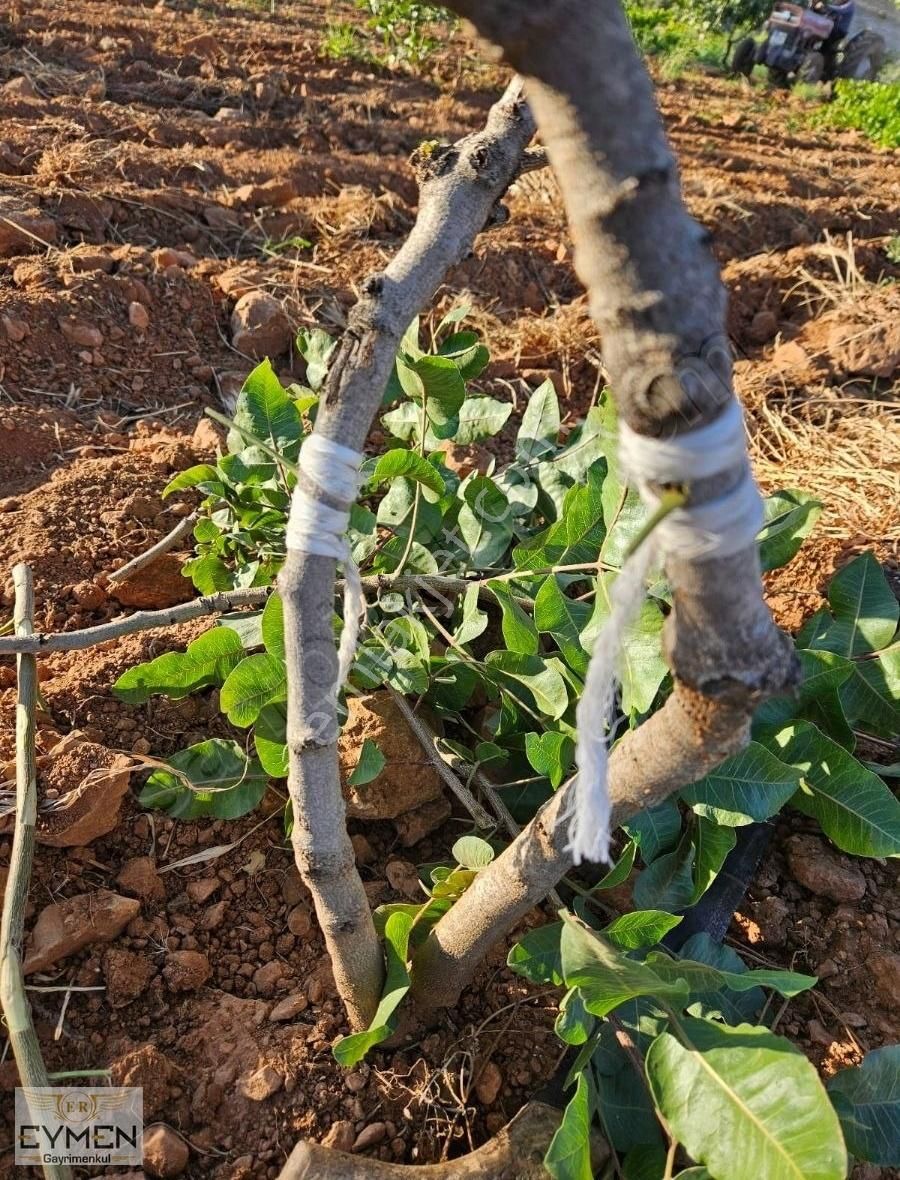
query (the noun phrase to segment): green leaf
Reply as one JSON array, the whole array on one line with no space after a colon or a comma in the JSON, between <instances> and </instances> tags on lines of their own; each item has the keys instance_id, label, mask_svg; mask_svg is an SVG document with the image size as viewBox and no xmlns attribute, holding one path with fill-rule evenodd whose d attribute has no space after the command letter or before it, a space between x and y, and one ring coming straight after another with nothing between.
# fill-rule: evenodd
<instances>
[{"instance_id":1,"label":"green leaf","mask_svg":"<svg viewBox=\"0 0 900 1180\"><path fill-rule=\"evenodd\" d=\"M636 840L630 839L625 846L617 862L609 871L593 888L598 891L612 888L621 884L628 879L633 868L639 846Z\"/></svg>"},{"instance_id":2,"label":"green leaf","mask_svg":"<svg viewBox=\"0 0 900 1180\"><path fill-rule=\"evenodd\" d=\"M552 983L557 986L563 983L560 944L563 923L559 922L534 928L521 937L509 952L507 963L510 968L533 983L540 984Z\"/></svg>"},{"instance_id":3,"label":"green leaf","mask_svg":"<svg viewBox=\"0 0 900 1180\"><path fill-rule=\"evenodd\" d=\"M464 595L462 620L454 635L455 642L460 645L469 643L480 636L488 626L488 614L480 609L479 602L480 586L474 583L467 587Z\"/></svg>"},{"instance_id":4,"label":"green leaf","mask_svg":"<svg viewBox=\"0 0 900 1180\"><path fill-rule=\"evenodd\" d=\"M643 603L639 617L625 632L622 645L620 673L623 712L627 715L632 713L643 714L649 711L668 669L662 657L661 635L664 619L659 606L650 598ZM601 574L596 580L597 591L594 612L588 625L581 635L581 642L586 651L592 651L599 631L612 611L611 590L617 575L608 571Z\"/></svg>"},{"instance_id":5,"label":"green leaf","mask_svg":"<svg viewBox=\"0 0 900 1180\"><path fill-rule=\"evenodd\" d=\"M636 841L639 847L642 859L647 866L662 853L674 847L678 841L681 831L681 814L675 801L671 797L663 803L639 813L622 826L627 835Z\"/></svg>"},{"instance_id":6,"label":"green leaf","mask_svg":"<svg viewBox=\"0 0 900 1180\"><path fill-rule=\"evenodd\" d=\"M292 461L298 457L302 432L302 420L292 400L282 386L269 360L265 359L253 369L246 379L237 400L233 420L236 425ZM227 440L229 451L240 454L247 446L247 440L238 430L230 429Z\"/></svg>"},{"instance_id":7,"label":"green leaf","mask_svg":"<svg viewBox=\"0 0 900 1180\"><path fill-rule=\"evenodd\" d=\"M583 1072L578 1078L574 1095L567 1105L560 1125L553 1137L544 1158L544 1167L554 1180L593 1180L593 1172L590 1155L590 1128L591 1114L589 1085Z\"/></svg>"},{"instance_id":8,"label":"green leaf","mask_svg":"<svg viewBox=\"0 0 900 1180\"><path fill-rule=\"evenodd\" d=\"M286 699L287 691L286 667L283 660L266 653L247 656L232 670L222 686L220 693L220 707L234 725L245 728L255 722L263 706Z\"/></svg>"},{"instance_id":9,"label":"green leaf","mask_svg":"<svg viewBox=\"0 0 900 1180\"><path fill-rule=\"evenodd\" d=\"M880 650L890 644L897 629L900 607L877 560L872 553L867 552L852 561L838 572L829 584L828 597L835 622L829 627L823 640L817 645L841 655L850 657Z\"/></svg>"},{"instance_id":10,"label":"green leaf","mask_svg":"<svg viewBox=\"0 0 900 1180\"><path fill-rule=\"evenodd\" d=\"M578 483L584 482L589 469L599 470L605 463L606 443L602 410L596 406L591 408L581 426L569 436L565 448L557 453L550 461L553 467L568 478Z\"/></svg>"},{"instance_id":11,"label":"green leaf","mask_svg":"<svg viewBox=\"0 0 900 1180\"><path fill-rule=\"evenodd\" d=\"M612 944L622 950L634 950L655 945L661 941L668 932L680 924L683 918L658 910L641 910L627 913L617 918L602 930L602 934Z\"/></svg>"},{"instance_id":12,"label":"green leaf","mask_svg":"<svg viewBox=\"0 0 900 1180\"><path fill-rule=\"evenodd\" d=\"M486 666L491 674L500 684L508 687L510 682L515 686L524 686L539 711L554 720L558 720L568 708L568 694L565 682L559 671L540 657L505 651L496 651L487 655Z\"/></svg>"},{"instance_id":13,"label":"green leaf","mask_svg":"<svg viewBox=\"0 0 900 1180\"><path fill-rule=\"evenodd\" d=\"M407 967L408 951L412 917L403 911L390 913L385 925L386 980L381 1000L368 1030L350 1035L337 1042L333 1048L333 1054L338 1063L346 1068L357 1064L371 1048L385 1040L393 1031L396 1025L396 1011L410 987L410 978Z\"/></svg>"},{"instance_id":14,"label":"green leaf","mask_svg":"<svg viewBox=\"0 0 900 1180\"><path fill-rule=\"evenodd\" d=\"M475 568L486 568L498 561L505 553L512 535L512 514L505 496L490 478L482 476L474 476L467 481L463 490L464 502L460 508L457 522L460 533L468 549Z\"/></svg>"},{"instance_id":15,"label":"green leaf","mask_svg":"<svg viewBox=\"0 0 900 1180\"><path fill-rule=\"evenodd\" d=\"M622 1171L622 1180L661 1180L664 1174L667 1151L659 1145L642 1145L634 1148L627 1153Z\"/></svg>"},{"instance_id":16,"label":"green leaf","mask_svg":"<svg viewBox=\"0 0 900 1180\"><path fill-rule=\"evenodd\" d=\"M829 739L809 722L797 722L776 734L772 740L780 758L800 769L803 774L803 783L792 799L792 806L816 819L830 839L845 852L861 856L891 856L900 852L900 805L883 781L839 745Z\"/></svg>"},{"instance_id":17,"label":"green leaf","mask_svg":"<svg viewBox=\"0 0 900 1180\"><path fill-rule=\"evenodd\" d=\"M211 554L206 554L183 563L181 572L183 576L189 577L197 590L204 595L211 595L217 592L234 588L235 576L221 559Z\"/></svg>"},{"instance_id":18,"label":"green leaf","mask_svg":"<svg viewBox=\"0 0 900 1180\"><path fill-rule=\"evenodd\" d=\"M130 668L119 677L111 689L114 695L130 704L142 704L153 694L161 694L173 699L180 699L202 688L222 684L231 671L243 658L243 646L237 633L229 628L214 627L190 643L184 652L168 652L147 663Z\"/></svg>"},{"instance_id":19,"label":"green leaf","mask_svg":"<svg viewBox=\"0 0 900 1180\"><path fill-rule=\"evenodd\" d=\"M536 655L539 650L539 639L537 629L531 616L527 614L513 595L507 582L494 580L487 583L501 609L502 615L502 633L508 649L528 655Z\"/></svg>"},{"instance_id":20,"label":"green leaf","mask_svg":"<svg viewBox=\"0 0 900 1180\"><path fill-rule=\"evenodd\" d=\"M516 457L519 462L526 464L551 453L555 450L560 427L560 415L557 395L552 381L547 379L530 395L516 439Z\"/></svg>"},{"instance_id":21,"label":"green leaf","mask_svg":"<svg viewBox=\"0 0 900 1180\"><path fill-rule=\"evenodd\" d=\"M237 742L216 738L205 740L177 753L167 760L167 764L180 774L160 768L151 774L138 798L142 806L164 808L173 817L190 820L206 816L229 820L238 818L253 810L260 802L266 790L267 778L256 759L248 760Z\"/></svg>"},{"instance_id":22,"label":"green leaf","mask_svg":"<svg viewBox=\"0 0 900 1180\"><path fill-rule=\"evenodd\" d=\"M604 1135L618 1152L630 1152L641 1146L658 1146L661 1141L661 1132L645 1080L637 1071L632 1060L616 1039L612 1025L604 1024L601 1028L598 1050L592 1055L591 1068L595 1078L595 1096L600 1121ZM626 1025L630 1034L635 1035L635 1029ZM661 1170L653 1180L661 1180ZM638 1001L632 1007L636 1008L643 1001ZM634 1036L638 1042L645 1038Z\"/></svg>"},{"instance_id":23,"label":"green leaf","mask_svg":"<svg viewBox=\"0 0 900 1180\"><path fill-rule=\"evenodd\" d=\"M551 635L568 665L582 678L586 675L590 657L581 644L581 634L592 614L592 607L587 603L575 602L564 594L557 576L551 574L542 583L537 592L534 602L534 623L539 633Z\"/></svg>"},{"instance_id":24,"label":"green leaf","mask_svg":"<svg viewBox=\"0 0 900 1180\"><path fill-rule=\"evenodd\" d=\"M877 1165L894 1168L900 1159L900 1045L890 1045L869 1052L859 1066L841 1070L826 1083L828 1093L839 1117L848 1149L855 1158Z\"/></svg>"},{"instance_id":25,"label":"green leaf","mask_svg":"<svg viewBox=\"0 0 900 1180\"><path fill-rule=\"evenodd\" d=\"M457 365L450 359L440 356L422 355L414 359L407 354L397 356L397 372L401 385L408 396L417 401L425 400L426 414L439 437L452 437L458 426L457 415L465 399L465 382Z\"/></svg>"},{"instance_id":26,"label":"green leaf","mask_svg":"<svg viewBox=\"0 0 900 1180\"><path fill-rule=\"evenodd\" d=\"M234 631L238 635L242 648L246 651L262 646L263 641L261 628L262 610L258 611L241 611L228 615L220 616L216 626L227 628Z\"/></svg>"},{"instance_id":27,"label":"green leaf","mask_svg":"<svg viewBox=\"0 0 900 1180\"><path fill-rule=\"evenodd\" d=\"M324 329L316 328L307 331L297 332L296 341L297 349L304 358L307 366L306 381L313 391L318 392L324 383L331 356L337 344Z\"/></svg>"},{"instance_id":28,"label":"green leaf","mask_svg":"<svg viewBox=\"0 0 900 1180\"><path fill-rule=\"evenodd\" d=\"M267 774L274 778L287 778L289 766L289 753L286 741L286 703L280 702L267 705L261 709L254 728L254 744L260 763Z\"/></svg>"},{"instance_id":29,"label":"green leaf","mask_svg":"<svg viewBox=\"0 0 900 1180\"><path fill-rule=\"evenodd\" d=\"M494 851L490 844L478 837L470 835L458 839L452 847L451 852L457 863L464 868L477 871L489 865L494 858Z\"/></svg>"},{"instance_id":30,"label":"green leaf","mask_svg":"<svg viewBox=\"0 0 900 1180\"><path fill-rule=\"evenodd\" d=\"M528 732L525 736L525 751L529 764L539 774L548 778L552 787L556 789L562 782L572 763L575 748L573 740L566 735L556 731L546 731L542 733Z\"/></svg>"},{"instance_id":31,"label":"green leaf","mask_svg":"<svg viewBox=\"0 0 900 1180\"><path fill-rule=\"evenodd\" d=\"M647 966L631 959L569 916L565 914L560 944L562 971L566 987L579 987L587 1010L595 1016L604 1016L626 1001L645 995L672 999L675 1004L686 1001L688 986L680 981L666 982Z\"/></svg>"},{"instance_id":32,"label":"green leaf","mask_svg":"<svg viewBox=\"0 0 900 1180\"><path fill-rule=\"evenodd\" d=\"M634 902L641 909L660 908L670 910L681 910L691 905L695 893L694 870L695 850L689 827L682 836L675 849L659 856L641 872L636 881L633 890Z\"/></svg>"},{"instance_id":33,"label":"green leaf","mask_svg":"<svg viewBox=\"0 0 900 1180\"><path fill-rule=\"evenodd\" d=\"M804 492L790 489L774 493L764 499L765 523L757 538L762 568L765 572L783 566L794 557L813 528L823 509L822 503Z\"/></svg>"},{"instance_id":34,"label":"green leaf","mask_svg":"<svg viewBox=\"0 0 900 1180\"><path fill-rule=\"evenodd\" d=\"M503 428L512 410L512 404L490 397L474 397L465 399L458 412L459 425L454 435L454 441L460 445L469 445L494 436Z\"/></svg>"},{"instance_id":35,"label":"green leaf","mask_svg":"<svg viewBox=\"0 0 900 1180\"><path fill-rule=\"evenodd\" d=\"M279 594L274 593L267 599L263 612L261 622L261 632L263 644L270 656L283 660L285 655L283 602Z\"/></svg>"},{"instance_id":36,"label":"green leaf","mask_svg":"<svg viewBox=\"0 0 900 1180\"><path fill-rule=\"evenodd\" d=\"M732 827L763 821L779 812L800 786L801 773L796 767L786 764L758 742L750 742L741 752L726 760L704 778L682 790L680 797L700 815Z\"/></svg>"},{"instance_id":37,"label":"green leaf","mask_svg":"<svg viewBox=\"0 0 900 1180\"><path fill-rule=\"evenodd\" d=\"M691 994L715 992L725 988L738 992L747 992L760 987L767 987L786 997L793 997L813 987L817 981L816 977L788 971L761 969L733 972L702 962L681 958L673 958L658 949L647 954L645 962L658 978L671 984L682 983L688 988Z\"/></svg>"},{"instance_id":38,"label":"green leaf","mask_svg":"<svg viewBox=\"0 0 900 1180\"><path fill-rule=\"evenodd\" d=\"M602 502L603 475L601 471L591 470L586 484L573 486L568 490L559 519L547 529L513 550L513 559L518 569L536 568L541 569L562 565L583 565L598 561L605 533Z\"/></svg>"},{"instance_id":39,"label":"green leaf","mask_svg":"<svg viewBox=\"0 0 900 1180\"><path fill-rule=\"evenodd\" d=\"M715 819L699 816L692 836L695 848L694 869L694 890L690 904L695 904L710 887L718 875L728 855L736 844L736 834L733 827L719 824Z\"/></svg>"},{"instance_id":40,"label":"green leaf","mask_svg":"<svg viewBox=\"0 0 900 1180\"><path fill-rule=\"evenodd\" d=\"M678 1022L677 1032L663 1032L653 1043L646 1057L646 1069L654 1099L671 1130L693 1159L705 1164L714 1175L738 1180L845 1180L848 1161L837 1119L813 1065L786 1040L760 1027L742 1025L734 1028L687 1016Z\"/></svg>"},{"instance_id":41,"label":"green leaf","mask_svg":"<svg viewBox=\"0 0 900 1180\"><path fill-rule=\"evenodd\" d=\"M436 467L426 459L414 452L403 448L388 451L379 458L373 476L373 481L377 483L392 481L399 478L407 478L420 483L438 496L444 495L445 489L444 481Z\"/></svg>"},{"instance_id":42,"label":"green leaf","mask_svg":"<svg viewBox=\"0 0 900 1180\"><path fill-rule=\"evenodd\" d=\"M900 644L896 644L872 657L851 661L849 678L839 688L839 699L848 721L859 730L891 740L900 732Z\"/></svg>"},{"instance_id":43,"label":"green leaf","mask_svg":"<svg viewBox=\"0 0 900 1180\"><path fill-rule=\"evenodd\" d=\"M593 1031L596 1019L585 1010L580 994L577 989L570 989L562 999L554 1026L555 1033L564 1043L574 1046L585 1044Z\"/></svg>"},{"instance_id":44,"label":"green leaf","mask_svg":"<svg viewBox=\"0 0 900 1180\"><path fill-rule=\"evenodd\" d=\"M349 786L361 786L371 782L381 773L386 763L385 758L375 741L365 738L355 767L347 781Z\"/></svg>"},{"instance_id":45,"label":"green leaf","mask_svg":"<svg viewBox=\"0 0 900 1180\"><path fill-rule=\"evenodd\" d=\"M208 464L200 464L191 467L175 476L166 486L162 494L164 498L175 492L191 488L208 481L218 481L219 473L217 468Z\"/></svg>"},{"instance_id":46,"label":"green leaf","mask_svg":"<svg viewBox=\"0 0 900 1180\"><path fill-rule=\"evenodd\" d=\"M693 981L700 984L690 994L691 1005L688 1010L690 1015L701 1015L708 1018L719 1017L729 1024L756 1023L766 1001L766 996L761 986L757 985L741 992L721 985L721 980L718 976L708 982L714 985L708 990L703 990L704 981ZM745 975L748 968L733 949L721 943L717 943L705 932L700 932L685 940L677 957L681 959L703 964L734 975Z\"/></svg>"}]
</instances>

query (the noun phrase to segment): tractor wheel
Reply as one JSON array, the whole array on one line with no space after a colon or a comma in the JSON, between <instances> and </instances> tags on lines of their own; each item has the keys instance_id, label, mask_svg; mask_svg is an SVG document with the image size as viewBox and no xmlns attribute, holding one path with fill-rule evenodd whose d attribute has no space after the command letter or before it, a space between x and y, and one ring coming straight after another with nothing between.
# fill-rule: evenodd
<instances>
[{"instance_id":1,"label":"tractor wheel","mask_svg":"<svg viewBox=\"0 0 900 1180\"><path fill-rule=\"evenodd\" d=\"M822 80L825 70L825 60L822 54L812 50L804 56L797 71L796 77L799 82L810 84L818 83Z\"/></svg>"},{"instance_id":2,"label":"tractor wheel","mask_svg":"<svg viewBox=\"0 0 900 1180\"><path fill-rule=\"evenodd\" d=\"M851 39L845 46L837 72L838 77L857 80L875 80L883 62L886 50L885 41L880 35L864 30Z\"/></svg>"},{"instance_id":3,"label":"tractor wheel","mask_svg":"<svg viewBox=\"0 0 900 1180\"><path fill-rule=\"evenodd\" d=\"M772 86L778 88L786 89L790 87L790 82L788 76L785 71L774 67L768 67L768 74L769 81Z\"/></svg>"},{"instance_id":4,"label":"tractor wheel","mask_svg":"<svg viewBox=\"0 0 900 1180\"><path fill-rule=\"evenodd\" d=\"M752 37L745 37L737 44L732 57L731 67L734 74L750 77L756 61L756 43Z\"/></svg>"}]
</instances>

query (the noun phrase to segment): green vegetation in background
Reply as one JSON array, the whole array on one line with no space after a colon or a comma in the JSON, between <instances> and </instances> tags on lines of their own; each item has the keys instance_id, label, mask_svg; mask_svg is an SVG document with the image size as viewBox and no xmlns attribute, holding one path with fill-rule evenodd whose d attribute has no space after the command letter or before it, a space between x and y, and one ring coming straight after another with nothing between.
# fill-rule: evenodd
<instances>
[{"instance_id":1,"label":"green vegetation in background","mask_svg":"<svg viewBox=\"0 0 900 1180\"><path fill-rule=\"evenodd\" d=\"M410 0L355 0L356 7L368 16L361 26L346 21L327 24L322 46L323 55L333 60L356 60L394 67L400 64L421 65L446 38L447 33L456 27L457 19L444 8L435 5L415 3Z\"/></svg>"},{"instance_id":2,"label":"green vegetation in background","mask_svg":"<svg viewBox=\"0 0 900 1180\"><path fill-rule=\"evenodd\" d=\"M862 132L877 145L886 148L900 148L900 84L895 83L846 80L836 81L833 100L814 114L814 122L819 125L845 129L854 129Z\"/></svg>"}]
</instances>

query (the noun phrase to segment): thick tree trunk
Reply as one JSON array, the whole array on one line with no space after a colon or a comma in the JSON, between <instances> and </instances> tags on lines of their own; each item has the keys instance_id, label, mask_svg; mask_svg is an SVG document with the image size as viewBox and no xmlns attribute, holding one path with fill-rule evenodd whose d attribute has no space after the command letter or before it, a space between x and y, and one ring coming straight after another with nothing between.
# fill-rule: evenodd
<instances>
[{"instance_id":1,"label":"thick tree trunk","mask_svg":"<svg viewBox=\"0 0 900 1180\"><path fill-rule=\"evenodd\" d=\"M602 333L603 354L621 416L638 434L669 437L713 421L733 397L730 352L724 332L725 294L706 232L690 218L682 203L678 175L646 73L620 5L609 0L551 0L539 5L519 0L454 0L452 6L502 49L512 65L525 76L529 100L562 191L574 241L576 269L589 290L592 313ZM616 824L695 780L747 742L751 715L761 699L790 689L797 675L790 642L774 625L763 598L757 550L754 544L732 556L701 561L670 559L666 564L676 606L667 626L666 647L676 684L665 707L618 745L610 761L610 788ZM414 996L424 1006L453 1004L489 947L510 931L571 866L560 816L565 813L568 790L555 797L437 925L413 962ZM726 495L744 477L744 463L691 486L691 505Z\"/></svg>"},{"instance_id":2,"label":"thick tree trunk","mask_svg":"<svg viewBox=\"0 0 900 1180\"><path fill-rule=\"evenodd\" d=\"M334 559L290 551L278 581L284 604L288 681L289 786L295 820L292 837L297 865L312 895L334 969L336 983L353 1027L367 1025L380 997L384 961L347 833L336 750L338 731L334 693L337 663L332 627L335 575ZM432 301L449 268L464 259L519 169L535 125L516 81L490 112L485 129L450 147L439 146L419 159L420 209L409 239L384 271L366 281L362 298L352 311L336 360L331 367L315 431L349 448L361 451L385 390L401 336L420 309Z\"/></svg>"}]
</instances>

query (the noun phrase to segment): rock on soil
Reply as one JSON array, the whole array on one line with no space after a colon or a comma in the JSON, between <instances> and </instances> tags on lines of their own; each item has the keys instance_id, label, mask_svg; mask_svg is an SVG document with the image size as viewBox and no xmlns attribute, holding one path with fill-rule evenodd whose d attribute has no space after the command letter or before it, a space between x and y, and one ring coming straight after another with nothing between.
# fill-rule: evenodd
<instances>
[{"instance_id":1,"label":"rock on soil","mask_svg":"<svg viewBox=\"0 0 900 1180\"><path fill-rule=\"evenodd\" d=\"M143 1139L143 1163L145 1171L151 1176L165 1180L181 1175L187 1166L190 1155L190 1150L187 1144L173 1129L162 1123L145 1129Z\"/></svg>"},{"instance_id":2,"label":"rock on soil","mask_svg":"<svg viewBox=\"0 0 900 1180\"><path fill-rule=\"evenodd\" d=\"M156 975L156 968L150 959L141 954L117 947L111 947L106 952L103 962L103 972L106 985L106 1000L114 1008L125 1007L144 993Z\"/></svg>"},{"instance_id":3,"label":"rock on soil","mask_svg":"<svg viewBox=\"0 0 900 1180\"><path fill-rule=\"evenodd\" d=\"M191 950L179 950L168 953L163 971L163 975L169 988L176 992L197 990L204 985L212 973L211 965L204 954Z\"/></svg>"},{"instance_id":4,"label":"rock on soil","mask_svg":"<svg viewBox=\"0 0 900 1180\"><path fill-rule=\"evenodd\" d=\"M109 592L121 605L144 609L163 609L185 602L194 597L195 593L191 580L182 575L182 561L175 553L162 555L129 578L111 586Z\"/></svg>"},{"instance_id":5,"label":"rock on soil","mask_svg":"<svg viewBox=\"0 0 900 1180\"><path fill-rule=\"evenodd\" d=\"M788 841L786 849L789 866L794 879L815 894L829 898L838 903L859 901L866 893L866 881L861 871L834 852L820 839L814 836L798 835Z\"/></svg>"},{"instance_id":6,"label":"rock on soil","mask_svg":"<svg viewBox=\"0 0 900 1180\"><path fill-rule=\"evenodd\" d=\"M900 954L888 951L881 951L870 955L865 964L871 973L877 991L886 1006L888 1011L896 1014L900 1009Z\"/></svg>"},{"instance_id":7,"label":"rock on soil","mask_svg":"<svg viewBox=\"0 0 900 1180\"><path fill-rule=\"evenodd\" d=\"M346 1120L337 1120L329 1129L321 1140L322 1146L338 1151L348 1153L352 1151L356 1138L356 1131L353 1123Z\"/></svg>"},{"instance_id":8,"label":"rock on soil","mask_svg":"<svg viewBox=\"0 0 900 1180\"><path fill-rule=\"evenodd\" d=\"M500 1069L493 1061L488 1061L483 1068L476 1082L475 1090L477 1098L483 1105L490 1106L496 1101L502 1087L503 1079Z\"/></svg>"},{"instance_id":9,"label":"rock on soil","mask_svg":"<svg viewBox=\"0 0 900 1180\"><path fill-rule=\"evenodd\" d=\"M291 343L292 335L291 327L282 305L273 296L257 291L251 291L240 298L235 306L231 319L232 343L237 350L257 358L274 357L286 351Z\"/></svg>"},{"instance_id":10,"label":"rock on soil","mask_svg":"<svg viewBox=\"0 0 900 1180\"><path fill-rule=\"evenodd\" d=\"M81 731L72 731L53 747L48 755L38 758L39 792L46 798L65 798L64 804L40 816L36 838L40 844L57 847L73 847L84 846L114 830L118 822L121 802L127 790L133 763L127 756L114 753L103 746L89 741Z\"/></svg>"},{"instance_id":11,"label":"rock on soil","mask_svg":"<svg viewBox=\"0 0 900 1180\"><path fill-rule=\"evenodd\" d=\"M143 1091L143 1111L145 1120L155 1117L168 1099L170 1086L178 1071L174 1063L153 1044L145 1043L131 1048L110 1064L113 1083L117 1086L128 1087L141 1087Z\"/></svg>"},{"instance_id":12,"label":"rock on soil","mask_svg":"<svg viewBox=\"0 0 900 1180\"><path fill-rule=\"evenodd\" d=\"M271 1066L265 1065L255 1071L239 1083L240 1092L247 1098L253 1101L260 1102L272 1096L280 1090L285 1082L283 1076Z\"/></svg>"},{"instance_id":13,"label":"rock on soil","mask_svg":"<svg viewBox=\"0 0 900 1180\"><path fill-rule=\"evenodd\" d=\"M46 970L58 962L92 944L113 941L140 911L140 902L134 899L123 897L104 888L91 893L79 895L43 909L34 926L23 966L26 975Z\"/></svg>"},{"instance_id":14,"label":"rock on soil","mask_svg":"<svg viewBox=\"0 0 900 1180\"><path fill-rule=\"evenodd\" d=\"M338 748L344 794L349 817L365 819L392 819L442 797L441 781L400 711L387 693L380 692L352 698L348 701L348 719L339 739ZM375 779L361 786L350 786L349 780L358 761L360 750L366 738L376 743L385 759L384 769Z\"/></svg>"},{"instance_id":15,"label":"rock on soil","mask_svg":"<svg viewBox=\"0 0 900 1180\"><path fill-rule=\"evenodd\" d=\"M133 894L144 901L161 900L165 897L165 888L161 878L158 874L153 859L147 856L131 858L124 863L116 879L119 886L127 893Z\"/></svg>"},{"instance_id":16,"label":"rock on soil","mask_svg":"<svg viewBox=\"0 0 900 1180\"><path fill-rule=\"evenodd\" d=\"M57 226L53 220L34 207L23 205L15 197L0 197L0 257L7 257L33 251L54 243L57 236Z\"/></svg>"}]
</instances>

